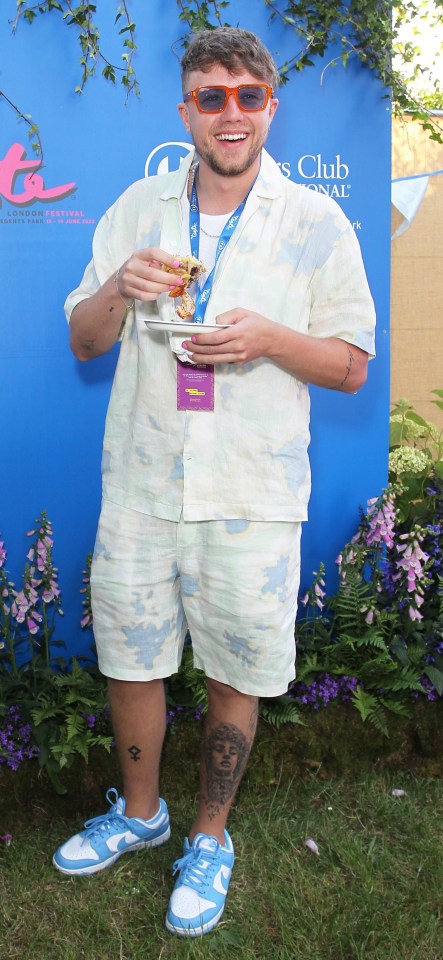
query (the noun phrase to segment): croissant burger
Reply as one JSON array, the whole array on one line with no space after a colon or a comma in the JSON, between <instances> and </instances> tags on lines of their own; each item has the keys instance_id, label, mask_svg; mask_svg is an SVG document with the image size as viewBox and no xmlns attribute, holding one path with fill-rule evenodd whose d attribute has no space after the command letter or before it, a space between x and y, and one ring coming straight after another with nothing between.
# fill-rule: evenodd
<instances>
[{"instance_id":1,"label":"croissant burger","mask_svg":"<svg viewBox=\"0 0 443 960\"><path fill-rule=\"evenodd\" d=\"M185 319L193 317L195 309L195 302L187 291L188 286L207 271L203 263L192 256L183 256L177 255L177 258L180 262L181 266L177 268L170 267L163 264L163 270L170 272L182 277L184 281L183 284L172 289L169 293L169 298L175 298L180 297L181 302L175 310L180 318Z\"/></svg>"}]
</instances>

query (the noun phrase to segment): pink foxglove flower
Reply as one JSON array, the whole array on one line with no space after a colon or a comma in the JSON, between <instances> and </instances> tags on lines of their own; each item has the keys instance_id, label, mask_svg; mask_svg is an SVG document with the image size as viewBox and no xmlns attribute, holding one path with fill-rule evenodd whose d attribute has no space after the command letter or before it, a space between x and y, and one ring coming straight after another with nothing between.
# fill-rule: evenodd
<instances>
[{"instance_id":1,"label":"pink foxglove flower","mask_svg":"<svg viewBox=\"0 0 443 960\"><path fill-rule=\"evenodd\" d=\"M415 620L421 620L423 619L423 615L417 610L413 607L409 607L408 611L410 619L414 621Z\"/></svg>"}]
</instances>

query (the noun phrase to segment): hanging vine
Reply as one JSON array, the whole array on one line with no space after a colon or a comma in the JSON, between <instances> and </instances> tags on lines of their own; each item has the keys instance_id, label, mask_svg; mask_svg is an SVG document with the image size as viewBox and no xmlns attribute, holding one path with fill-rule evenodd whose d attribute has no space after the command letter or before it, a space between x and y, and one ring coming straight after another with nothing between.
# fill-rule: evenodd
<instances>
[{"instance_id":1,"label":"hanging vine","mask_svg":"<svg viewBox=\"0 0 443 960\"><path fill-rule=\"evenodd\" d=\"M89 78L95 74L98 64L102 63L102 76L115 84L118 75L122 84L126 87L127 95L131 93L139 94L139 86L133 66L133 61L137 48L135 40L136 25L130 16L126 0L121 0L117 5L117 10L114 22L117 28L118 35L122 38L122 66L114 64L106 57L101 48L99 30L95 21L96 3L81 3L76 5L70 0L46 0L37 4L31 4L26 0L16 0L16 15L11 25L14 33L17 29L21 19L31 24L37 16L53 11L59 13L68 26L76 28L80 50L81 80L74 90L78 93L82 93Z\"/></svg>"},{"instance_id":2,"label":"hanging vine","mask_svg":"<svg viewBox=\"0 0 443 960\"><path fill-rule=\"evenodd\" d=\"M321 73L321 82L325 81L326 71L340 64L345 68L350 58L358 58L362 64L373 71L392 100L393 113L397 116L409 115L419 122L433 140L443 143L443 130L432 110L443 102L443 92L438 82L434 82L434 94L414 95L407 69L413 65L413 78L432 79L432 65L423 62L418 48L412 41L402 42L401 31L405 23L413 23L420 13L420 0L398 0L392 5L390 0L279 0L255 0L267 7L270 22L279 20L290 35L294 53L278 67L282 83L288 82L293 71L301 71L326 57L331 48L336 52L325 64ZM76 30L80 51L81 78L74 90L81 95L89 79L96 74L99 64L104 78L115 84L119 80L126 90L126 96L140 94L139 85L134 68L134 59L137 51L136 26L129 13L129 0L117 0L114 24L122 43L121 65L113 64L103 51L94 3L75 3L71 0L44 0L38 3L16 0L16 14L12 24L13 32L17 30L21 20L31 24L38 16L51 13L59 14L68 26ZM177 43L180 48L186 47L191 33L230 24L224 18L228 13L231 0L177 0L178 20L186 26L186 32ZM0 94L29 126L29 133L34 151L41 155L41 144L37 125L28 114L23 113L1 89ZM436 11L432 28L439 29L443 19L443 0L435 0Z\"/></svg>"}]
</instances>

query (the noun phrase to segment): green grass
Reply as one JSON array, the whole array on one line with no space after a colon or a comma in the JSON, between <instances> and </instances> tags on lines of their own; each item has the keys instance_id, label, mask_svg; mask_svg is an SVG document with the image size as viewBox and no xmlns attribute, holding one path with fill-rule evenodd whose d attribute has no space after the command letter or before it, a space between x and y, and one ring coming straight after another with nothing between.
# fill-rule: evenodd
<instances>
[{"instance_id":1,"label":"green grass","mask_svg":"<svg viewBox=\"0 0 443 960\"><path fill-rule=\"evenodd\" d=\"M321 749L313 734L327 724L327 712L306 729L286 727L278 732L261 723L254 753L230 820L230 831L235 844L236 863L224 917L218 928L201 940L187 942L170 936L164 929L164 916L172 887L171 862L177 857L193 813L198 783L198 723L182 724L165 744L163 791L169 803L173 832L170 842L159 849L123 856L112 869L91 877L73 879L60 876L51 865L52 852L83 820L103 810L103 793L109 785L119 785L115 759L98 756L90 766L68 770L69 795L64 799L54 795L32 762L15 773L0 776L0 832L13 834L12 845L0 847L0 960L180 960L190 958L261 960L443 960L443 763L414 759L396 743L378 761L365 759L365 737L374 744L377 735L360 725L347 723L345 761L327 764L335 737ZM305 847L305 839L313 836L321 852L318 857ZM393 788L403 788L407 795L397 800L390 795Z\"/></svg>"}]
</instances>

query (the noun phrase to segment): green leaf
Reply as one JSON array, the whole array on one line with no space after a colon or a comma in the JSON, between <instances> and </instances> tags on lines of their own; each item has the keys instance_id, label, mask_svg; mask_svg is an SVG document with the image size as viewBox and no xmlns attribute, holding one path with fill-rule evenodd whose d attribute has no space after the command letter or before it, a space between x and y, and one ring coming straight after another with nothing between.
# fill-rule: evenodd
<instances>
[{"instance_id":1,"label":"green leaf","mask_svg":"<svg viewBox=\"0 0 443 960\"><path fill-rule=\"evenodd\" d=\"M404 430L402 422L391 421L390 426L390 432L389 445L391 448L401 444L402 439Z\"/></svg>"},{"instance_id":2,"label":"green leaf","mask_svg":"<svg viewBox=\"0 0 443 960\"><path fill-rule=\"evenodd\" d=\"M443 696L443 673L434 666L429 664L425 666L424 672L435 688L439 696Z\"/></svg>"},{"instance_id":3,"label":"green leaf","mask_svg":"<svg viewBox=\"0 0 443 960\"><path fill-rule=\"evenodd\" d=\"M405 420L410 420L415 423L426 428L430 427L428 421L423 418L414 411L412 410L408 410L405 415Z\"/></svg>"},{"instance_id":4,"label":"green leaf","mask_svg":"<svg viewBox=\"0 0 443 960\"><path fill-rule=\"evenodd\" d=\"M59 771L57 766L48 763L44 767L47 775L55 791L58 795L62 796L66 795L68 791L67 787L63 784L59 776Z\"/></svg>"}]
</instances>

